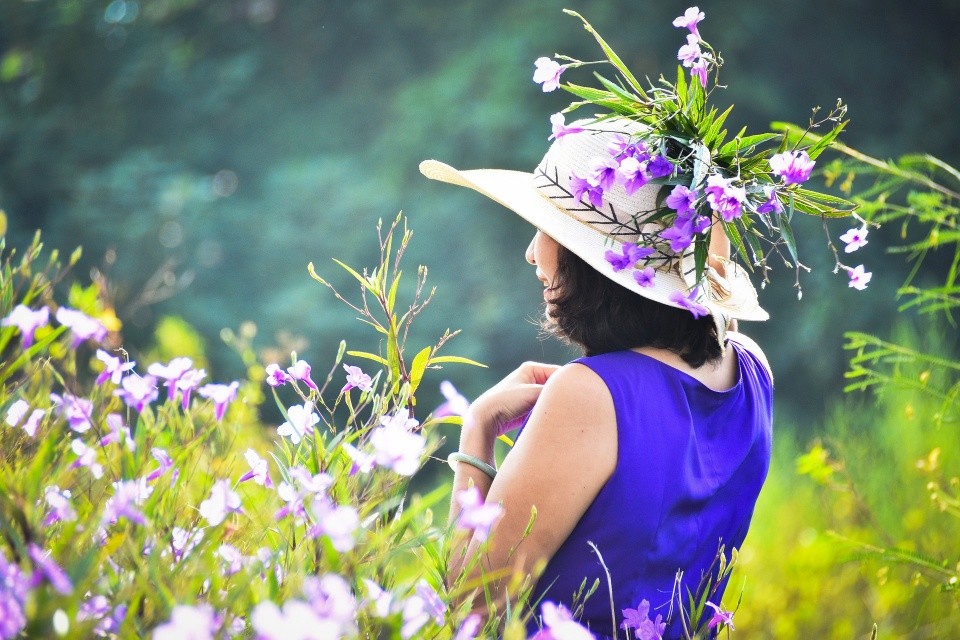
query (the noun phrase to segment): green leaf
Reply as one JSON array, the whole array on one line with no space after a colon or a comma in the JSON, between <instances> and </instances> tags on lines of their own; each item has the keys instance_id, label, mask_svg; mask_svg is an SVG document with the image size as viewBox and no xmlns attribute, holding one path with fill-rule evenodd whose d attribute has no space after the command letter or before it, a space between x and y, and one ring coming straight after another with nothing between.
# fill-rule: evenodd
<instances>
[{"instance_id":1,"label":"green leaf","mask_svg":"<svg viewBox=\"0 0 960 640\"><path fill-rule=\"evenodd\" d=\"M346 264L335 258L332 260L340 266L361 283L362 286L376 295L377 291L370 280L370 279L362 275Z\"/></svg>"},{"instance_id":2,"label":"green leaf","mask_svg":"<svg viewBox=\"0 0 960 640\"><path fill-rule=\"evenodd\" d=\"M639 102L639 99L634 95L627 92L621 87L609 80L608 80L598 73L594 72L595 77L599 80L601 84L617 97L627 102L631 101L635 101Z\"/></svg>"},{"instance_id":3,"label":"green leaf","mask_svg":"<svg viewBox=\"0 0 960 640\"><path fill-rule=\"evenodd\" d=\"M366 352L350 350L345 353L350 356L371 360L380 364L386 367L390 367L388 361L382 357L378 355Z\"/></svg>"},{"instance_id":4,"label":"green leaf","mask_svg":"<svg viewBox=\"0 0 960 640\"><path fill-rule=\"evenodd\" d=\"M781 233L795 266L798 262L798 254L793 232L787 216L783 216L780 221L780 227ZM791 202L791 209L793 206Z\"/></svg>"},{"instance_id":5,"label":"green leaf","mask_svg":"<svg viewBox=\"0 0 960 640\"><path fill-rule=\"evenodd\" d=\"M582 15L573 10L563 9L564 12L581 20L585 29L593 35L610 62L621 74L624 78L643 99L646 100L646 95L642 87L632 73L626 66L619 57L599 34Z\"/></svg>"},{"instance_id":6,"label":"green leaf","mask_svg":"<svg viewBox=\"0 0 960 640\"><path fill-rule=\"evenodd\" d=\"M487 368L487 365L481 363L464 357L456 356L439 356L430 358L429 365L447 363L453 363L464 364Z\"/></svg>"},{"instance_id":7,"label":"green leaf","mask_svg":"<svg viewBox=\"0 0 960 640\"><path fill-rule=\"evenodd\" d=\"M409 373L410 389L410 393L413 394L419 386L427 366L430 360L430 355L432 351L432 347L426 347L417 353L412 362Z\"/></svg>"}]
</instances>

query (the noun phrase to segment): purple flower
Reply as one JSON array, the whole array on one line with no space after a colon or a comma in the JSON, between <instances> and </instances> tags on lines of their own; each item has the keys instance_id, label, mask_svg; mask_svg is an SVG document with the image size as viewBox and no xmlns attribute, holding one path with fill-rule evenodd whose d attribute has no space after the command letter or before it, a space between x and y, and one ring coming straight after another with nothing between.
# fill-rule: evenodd
<instances>
[{"instance_id":1,"label":"purple flower","mask_svg":"<svg viewBox=\"0 0 960 640\"><path fill-rule=\"evenodd\" d=\"M65 392L62 397L51 392L50 398L55 404L54 409L59 416L66 419L71 429L78 433L83 433L89 430L92 426L91 418L93 409L92 401L75 396Z\"/></svg>"},{"instance_id":2,"label":"purple flower","mask_svg":"<svg viewBox=\"0 0 960 640\"><path fill-rule=\"evenodd\" d=\"M210 497L200 503L198 511L201 517L205 518L209 526L216 526L223 522L229 514L241 511L241 499L232 489L229 480L223 479L215 482L211 490Z\"/></svg>"},{"instance_id":3,"label":"purple flower","mask_svg":"<svg viewBox=\"0 0 960 640\"><path fill-rule=\"evenodd\" d=\"M106 423L109 430L107 434L102 437L99 444L102 447L122 440L130 451L135 451L136 446L131 434L129 427L123 423L123 419L121 415L116 413L109 413L106 418Z\"/></svg>"},{"instance_id":4,"label":"purple flower","mask_svg":"<svg viewBox=\"0 0 960 640\"><path fill-rule=\"evenodd\" d=\"M318 414L313 411L314 406L313 403L308 401L301 405L296 405L292 406L287 409L287 421L278 427L277 435L289 437L293 444L299 444L300 440L304 438L308 432L312 433L314 425L318 423L320 419Z\"/></svg>"},{"instance_id":5,"label":"purple flower","mask_svg":"<svg viewBox=\"0 0 960 640\"><path fill-rule=\"evenodd\" d=\"M368 596L366 602L373 605L373 609L374 615L378 618L385 618L392 614L392 608L394 598L392 593L383 589L377 583L364 577L363 582L366 588Z\"/></svg>"},{"instance_id":6,"label":"purple flower","mask_svg":"<svg viewBox=\"0 0 960 640\"><path fill-rule=\"evenodd\" d=\"M464 416L469 408L470 404L469 400L459 392L451 382L445 380L440 383L440 390L446 401L437 408L433 413L434 417L437 418L454 415L457 416Z\"/></svg>"},{"instance_id":7,"label":"purple flower","mask_svg":"<svg viewBox=\"0 0 960 640\"><path fill-rule=\"evenodd\" d=\"M678 51L677 58L681 62L684 67L690 68L702 57L702 51L699 45L699 38L693 34L687 34L687 44L680 47Z\"/></svg>"},{"instance_id":8,"label":"purple flower","mask_svg":"<svg viewBox=\"0 0 960 640\"><path fill-rule=\"evenodd\" d=\"M676 185L665 200L665 204L670 208L676 211L678 215L688 219L695 210L695 203L699 196L698 192L682 185Z\"/></svg>"},{"instance_id":9,"label":"purple flower","mask_svg":"<svg viewBox=\"0 0 960 640\"><path fill-rule=\"evenodd\" d=\"M872 273L865 271L864 265L861 264L854 268L848 268L849 281L848 286L861 291L865 289L872 278Z\"/></svg>"},{"instance_id":10,"label":"purple flower","mask_svg":"<svg viewBox=\"0 0 960 640\"><path fill-rule=\"evenodd\" d=\"M557 604L547 601L542 604L542 620L545 627L532 638L536 640L595 640L595 636L587 629L574 620L571 613L561 604Z\"/></svg>"},{"instance_id":11,"label":"purple flower","mask_svg":"<svg viewBox=\"0 0 960 640\"><path fill-rule=\"evenodd\" d=\"M317 385L312 380L310 376L311 372L311 367L305 360L297 360L294 365L288 368L287 371L293 379L303 381L310 389L318 390Z\"/></svg>"},{"instance_id":12,"label":"purple flower","mask_svg":"<svg viewBox=\"0 0 960 640\"><path fill-rule=\"evenodd\" d=\"M490 504L486 503L477 486L472 486L456 493L456 499L461 508L457 523L458 527L474 531L477 539L482 542L488 538L490 530L503 514L503 507L497 503Z\"/></svg>"},{"instance_id":13,"label":"purple flower","mask_svg":"<svg viewBox=\"0 0 960 640\"><path fill-rule=\"evenodd\" d=\"M348 443L343 443L341 447L351 460L352 464L348 475L352 476L359 472L365 474L370 472L375 467L376 461L376 456L362 452L352 445Z\"/></svg>"},{"instance_id":14,"label":"purple flower","mask_svg":"<svg viewBox=\"0 0 960 640\"><path fill-rule=\"evenodd\" d=\"M354 388L358 388L363 392L367 392L371 390L372 386L372 380L370 376L362 371L359 367L344 364L342 368L347 372L346 383L342 390L344 392Z\"/></svg>"},{"instance_id":15,"label":"purple flower","mask_svg":"<svg viewBox=\"0 0 960 640\"><path fill-rule=\"evenodd\" d=\"M771 185L766 185L763 190L766 198L766 201L757 208L757 213L764 214L775 213L782 213L784 210L775 187Z\"/></svg>"},{"instance_id":16,"label":"purple flower","mask_svg":"<svg viewBox=\"0 0 960 640\"><path fill-rule=\"evenodd\" d=\"M669 241L671 250L675 253L680 253L689 247L693 241L693 228L691 223L678 217L673 226L660 232L660 237L664 240Z\"/></svg>"},{"instance_id":17,"label":"purple flower","mask_svg":"<svg viewBox=\"0 0 960 640\"><path fill-rule=\"evenodd\" d=\"M574 126L569 127L565 125L565 117L563 113L555 113L549 118L552 126L552 133L548 138L548 140L560 140L565 136L580 133L585 130L582 127Z\"/></svg>"},{"instance_id":18,"label":"purple flower","mask_svg":"<svg viewBox=\"0 0 960 640\"><path fill-rule=\"evenodd\" d=\"M314 502L313 510L316 522L308 531L308 537L314 538L324 535L329 539L334 549L342 553L350 551L355 545L355 534L360 525L358 513L353 507L343 505L333 506L328 500L318 497Z\"/></svg>"},{"instance_id":19,"label":"purple flower","mask_svg":"<svg viewBox=\"0 0 960 640\"><path fill-rule=\"evenodd\" d=\"M646 172L647 162L641 162L632 156L628 156L621 161L618 168L618 178L623 185L627 196L632 195L649 182L649 177Z\"/></svg>"},{"instance_id":20,"label":"purple flower","mask_svg":"<svg viewBox=\"0 0 960 640\"><path fill-rule=\"evenodd\" d=\"M168 399L172 400L176 394L176 383L179 378L193 367L193 361L187 357L176 357L171 360L168 365L163 365L159 363L153 363L148 366L147 373L153 376L167 380L166 387L167 385Z\"/></svg>"},{"instance_id":21,"label":"purple flower","mask_svg":"<svg viewBox=\"0 0 960 640\"><path fill-rule=\"evenodd\" d=\"M246 460L252 469L241 477L238 482L242 482L253 479L256 484L269 488L273 486L269 473L269 465L267 460L260 457L254 449L248 449L245 453Z\"/></svg>"},{"instance_id":22,"label":"purple flower","mask_svg":"<svg viewBox=\"0 0 960 640\"><path fill-rule=\"evenodd\" d=\"M613 135L608 143L608 150L613 157L620 163L628 157L632 157L642 163L649 159L646 143L642 140L635 142L631 142L631 138L623 134L618 133Z\"/></svg>"},{"instance_id":23,"label":"purple flower","mask_svg":"<svg viewBox=\"0 0 960 640\"><path fill-rule=\"evenodd\" d=\"M174 467L173 461L164 449L160 448L154 448L150 451L152 456L158 463L158 467L145 477L148 482L152 482L157 479L168 470ZM175 469L171 479L171 483L175 482L180 472Z\"/></svg>"},{"instance_id":24,"label":"purple flower","mask_svg":"<svg viewBox=\"0 0 960 640\"><path fill-rule=\"evenodd\" d=\"M463 622L453 639L454 640L472 640L474 639L482 624L482 617L477 613L471 613Z\"/></svg>"},{"instance_id":25,"label":"purple flower","mask_svg":"<svg viewBox=\"0 0 960 640\"><path fill-rule=\"evenodd\" d=\"M370 435L370 443L375 452L377 464L391 469L400 475L411 476L416 472L420 464L420 457L425 449L425 438L409 430L417 426L417 421L409 418L408 409L402 409L393 416L381 418L381 426L373 430Z\"/></svg>"},{"instance_id":26,"label":"purple flower","mask_svg":"<svg viewBox=\"0 0 960 640\"><path fill-rule=\"evenodd\" d=\"M650 605L648 601L644 599L640 603L636 609L622 609L624 620L620 628L634 630L634 637L638 640L661 640L667 624L662 622L662 615L658 614L654 620L649 620L649 613Z\"/></svg>"},{"instance_id":27,"label":"purple flower","mask_svg":"<svg viewBox=\"0 0 960 640\"><path fill-rule=\"evenodd\" d=\"M699 39L698 24L705 18L705 14L696 6L692 6L687 9L683 15L676 18L672 23L674 27L681 28L686 28L695 36Z\"/></svg>"},{"instance_id":28,"label":"purple flower","mask_svg":"<svg viewBox=\"0 0 960 640\"><path fill-rule=\"evenodd\" d=\"M29 580L22 573L17 565L7 561L4 551L0 549L0 640L11 640L20 636L21 631L26 627L27 620L23 610L24 604L31 586Z\"/></svg>"},{"instance_id":29,"label":"purple flower","mask_svg":"<svg viewBox=\"0 0 960 640\"><path fill-rule=\"evenodd\" d=\"M88 446L79 439L74 439L71 443L71 450L78 456L70 468L88 467L94 478L98 479L103 476L103 467L97 460L97 450Z\"/></svg>"},{"instance_id":30,"label":"purple flower","mask_svg":"<svg viewBox=\"0 0 960 640\"><path fill-rule=\"evenodd\" d=\"M786 151L775 155L770 158L769 162L773 175L783 177L785 185L802 183L808 180L816 161L811 160L806 151Z\"/></svg>"},{"instance_id":31,"label":"purple flower","mask_svg":"<svg viewBox=\"0 0 960 640\"><path fill-rule=\"evenodd\" d=\"M591 159L589 163L589 167L590 173L586 179L591 186L598 187L604 191L607 191L615 184L619 167L619 163L614 159L608 156L598 156Z\"/></svg>"},{"instance_id":32,"label":"purple flower","mask_svg":"<svg viewBox=\"0 0 960 640\"><path fill-rule=\"evenodd\" d=\"M31 542L28 546L28 553L35 566L35 572L33 578L34 584L38 584L45 578L60 595L70 595L73 591L73 586L67 574L51 557L49 551L45 551L35 544Z\"/></svg>"},{"instance_id":33,"label":"purple flower","mask_svg":"<svg viewBox=\"0 0 960 640\"><path fill-rule=\"evenodd\" d=\"M72 495L68 489L61 490L57 485L52 485L44 488L44 499L50 509L44 520L44 525L48 526L57 522L65 521L68 522L76 520L77 515L70 502Z\"/></svg>"},{"instance_id":34,"label":"purple flower","mask_svg":"<svg viewBox=\"0 0 960 640\"><path fill-rule=\"evenodd\" d=\"M669 159L660 155L656 155L648 164L647 169L650 177L655 179L665 177L671 175L674 170L674 165Z\"/></svg>"},{"instance_id":35,"label":"purple flower","mask_svg":"<svg viewBox=\"0 0 960 640\"><path fill-rule=\"evenodd\" d=\"M708 628L711 629L719 625L727 626L732 630L736 630L733 621L733 612L724 610L712 602L707 601L705 604L714 610L714 615L708 623Z\"/></svg>"},{"instance_id":36,"label":"purple flower","mask_svg":"<svg viewBox=\"0 0 960 640\"><path fill-rule=\"evenodd\" d=\"M35 331L42 326L46 326L49 322L49 309L46 307L35 311L19 303L11 312L0 321L0 326L17 326L21 333L21 345L24 349L28 348L33 344Z\"/></svg>"},{"instance_id":37,"label":"purple flower","mask_svg":"<svg viewBox=\"0 0 960 640\"><path fill-rule=\"evenodd\" d=\"M178 605L172 609L170 620L154 629L152 640L213 640L218 630L218 623L213 608L208 604L202 604L194 606Z\"/></svg>"},{"instance_id":38,"label":"purple flower","mask_svg":"<svg viewBox=\"0 0 960 640\"><path fill-rule=\"evenodd\" d=\"M121 386L122 388L114 390L113 395L121 397L128 406L135 409L140 412L158 397L158 390L156 386L156 379L152 376L148 375L143 377L135 375L130 375L122 379Z\"/></svg>"},{"instance_id":39,"label":"purple flower","mask_svg":"<svg viewBox=\"0 0 960 640\"><path fill-rule=\"evenodd\" d=\"M153 491L152 487L148 485L145 478L141 478L134 480L113 482L114 494L105 502L101 523L114 524L121 518L125 518L133 523L143 525L146 521L144 515L137 507L143 504Z\"/></svg>"},{"instance_id":40,"label":"purple flower","mask_svg":"<svg viewBox=\"0 0 960 640\"><path fill-rule=\"evenodd\" d=\"M11 427L17 427L30 408L29 403L22 399L18 399L8 408L5 419L6 424Z\"/></svg>"},{"instance_id":41,"label":"purple flower","mask_svg":"<svg viewBox=\"0 0 960 640\"><path fill-rule=\"evenodd\" d=\"M215 417L218 422L221 421L229 405L236 398L239 381L234 381L230 385L216 384L208 384L197 389L197 393L203 397L212 400L215 405Z\"/></svg>"},{"instance_id":42,"label":"purple flower","mask_svg":"<svg viewBox=\"0 0 960 640\"><path fill-rule=\"evenodd\" d=\"M655 272L653 268L649 266L642 270L635 270L633 274L634 279L641 287L650 288L654 286L655 282Z\"/></svg>"},{"instance_id":43,"label":"purple flower","mask_svg":"<svg viewBox=\"0 0 960 640\"><path fill-rule=\"evenodd\" d=\"M679 307L690 311L696 319L710 314L709 308L695 301L699 294L699 288L697 287L690 291L689 295L685 296L681 291L675 291L670 294L669 299Z\"/></svg>"},{"instance_id":44,"label":"purple flower","mask_svg":"<svg viewBox=\"0 0 960 640\"><path fill-rule=\"evenodd\" d=\"M191 369L183 374L180 378L176 380L176 390L182 397L182 408L185 412L188 409L192 392L197 389L202 381L206 377L206 373L204 369Z\"/></svg>"},{"instance_id":45,"label":"purple flower","mask_svg":"<svg viewBox=\"0 0 960 640\"><path fill-rule=\"evenodd\" d=\"M640 247L633 243L624 243L622 246L622 254L611 250L607 250L604 255L606 261L611 264L612 268L616 272L633 267L639 261L652 255L655 251L652 247Z\"/></svg>"},{"instance_id":46,"label":"purple flower","mask_svg":"<svg viewBox=\"0 0 960 640\"><path fill-rule=\"evenodd\" d=\"M73 336L71 348L76 349L85 341L91 339L99 343L106 339L107 329L98 320L94 319L79 311L66 307L60 307L56 313L56 318L59 323L69 328Z\"/></svg>"},{"instance_id":47,"label":"purple flower","mask_svg":"<svg viewBox=\"0 0 960 640\"><path fill-rule=\"evenodd\" d=\"M276 363L266 366L266 381L270 387L277 387L282 386L291 380L291 377Z\"/></svg>"},{"instance_id":48,"label":"purple flower","mask_svg":"<svg viewBox=\"0 0 960 640\"><path fill-rule=\"evenodd\" d=\"M30 437L34 437L37 430L42 419L45 415L45 411L36 408L29 417L22 427L25 433Z\"/></svg>"},{"instance_id":49,"label":"purple flower","mask_svg":"<svg viewBox=\"0 0 960 640\"><path fill-rule=\"evenodd\" d=\"M707 186L705 190L709 206L722 217L727 223L742 216L742 205L746 200L746 193L743 187L736 187L732 185L733 179L725 179L716 173L707 178Z\"/></svg>"},{"instance_id":50,"label":"purple flower","mask_svg":"<svg viewBox=\"0 0 960 640\"><path fill-rule=\"evenodd\" d=\"M134 368L136 363L132 361L124 362L121 358L112 356L102 349L98 349L95 356L104 363L104 370L100 373L96 379L96 384L101 385L109 379L115 384L120 384L123 373Z\"/></svg>"},{"instance_id":51,"label":"purple flower","mask_svg":"<svg viewBox=\"0 0 960 640\"><path fill-rule=\"evenodd\" d=\"M593 185L587 180L582 178L574 173L570 178L570 188L572 189L574 199L582 203L585 195L593 207L598 209L603 206L603 188Z\"/></svg>"},{"instance_id":52,"label":"purple flower","mask_svg":"<svg viewBox=\"0 0 960 640\"><path fill-rule=\"evenodd\" d=\"M691 77L698 78L702 87L706 87L708 79L709 65L710 57L706 52L690 67Z\"/></svg>"},{"instance_id":53,"label":"purple flower","mask_svg":"<svg viewBox=\"0 0 960 640\"><path fill-rule=\"evenodd\" d=\"M217 553L225 563L224 576L230 576L235 574L242 570L243 556L237 548L224 542L218 549Z\"/></svg>"},{"instance_id":54,"label":"purple flower","mask_svg":"<svg viewBox=\"0 0 960 640\"><path fill-rule=\"evenodd\" d=\"M541 84L543 92L551 92L558 88L560 84L560 77L566 67L548 57L541 57L534 61L536 69L533 76L533 81L538 84Z\"/></svg>"},{"instance_id":55,"label":"purple flower","mask_svg":"<svg viewBox=\"0 0 960 640\"><path fill-rule=\"evenodd\" d=\"M175 563L179 561L190 554L195 547L202 541L204 534L204 529L197 529L191 532L180 527L174 527L171 532L171 546L173 553Z\"/></svg>"},{"instance_id":56,"label":"purple flower","mask_svg":"<svg viewBox=\"0 0 960 640\"><path fill-rule=\"evenodd\" d=\"M859 228L854 228L849 230L839 237L845 244L845 253L852 253L868 243L867 239L868 229L866 224Z\"/></svg>"}]
</instances>

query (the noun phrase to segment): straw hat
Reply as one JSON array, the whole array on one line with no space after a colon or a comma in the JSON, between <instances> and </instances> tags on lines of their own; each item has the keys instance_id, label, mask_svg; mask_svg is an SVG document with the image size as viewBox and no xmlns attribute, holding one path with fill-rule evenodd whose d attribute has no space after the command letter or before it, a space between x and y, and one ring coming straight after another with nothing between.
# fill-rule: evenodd
<instances>
[{"instance_id":1,"label":"straw hat","mask_svg":"<svg viewBox=\"0 0 960 640\"><path fill-rule=\"evenodd\" d=\"M619 182L603 192L603 208L596 208L587 198L575 199L572 179L590 176L592 160L611 156L609 146L626 136L640 137L647 129L633 121L621 118L612 118L601 121L579 121L570 126L584 128L582 132L564 136L554 142L533 173L494 169L459 170L436 160L426 160L420 164L420 171L428 178L470 188L496 201L516 213L578 256L603 275L639 295L673 307L689 308L676 300L680 295L689 296L694 292L692 300L708 309L716 320L721 336L729 319L766 320L769 316L758 304L756 292L744 269L731 262L725 263L725 278L711 268L706 268L704 280L698 283L692 246L679 254L671 251L669 242L659 235L668 226L661 219L650 219L660 208L657 201L662 184L648 183L629 195ZM615 270L606 256L612 251L622 254L627 243L652 248L654 252L640 260L631 268ZM652 285L642 286L634 276L634 271L653 267L655 274Z\"/></svg>"}]
</instances>

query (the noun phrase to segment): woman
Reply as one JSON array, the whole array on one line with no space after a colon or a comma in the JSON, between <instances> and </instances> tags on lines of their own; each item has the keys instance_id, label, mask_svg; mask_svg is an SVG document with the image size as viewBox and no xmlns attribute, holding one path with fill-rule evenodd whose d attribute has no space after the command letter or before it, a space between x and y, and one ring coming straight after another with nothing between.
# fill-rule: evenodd
<instances>
[{"instance_id":1,"label":"woman","mask_svg":"<svg viewBox=\"0 0 960 640\"><path fill-rule=\"evenodd\" d=\"M766 319L744 272L728 261L729 245L723 232L711 234L709 267L698 281L691 248L674 251L664 235L662 186L651 182L635 189L604 174L604 158L638 152L645 129L630 120L616 119L575 123L579 132L556 141L534 173L494 170L459 171L434 160L421 163L421 171L430 178L470 187L510 208L538 229L525 255L544 287L545 321L553 333L584 348L585 357L563 366L526 363L474 401L466 417L455 462L454 494L475 485L488 503L501 503L504 510L475 571L491 576L494 597L508 597L506 574L535 572L545 565L530 600L564 604L598 637L611 637L623 622L622 611L649 602L649 617L673 615L663 637L678 637L682 627L675 610L712 570L721 544L728 552L742 543L769 463L772 413L772 378L760 348L745 336L726 331L733 319ZM526 418L522 433L495 473L494 440ZM456 577L482 543L476 536L451 557L451 576ZM599 578L600 588L584 603L578 603L578 592ZM592 182L603 186L602 199L588 192ZM719 605L722 584L709 597ZM525 536L534 508L536 521ZM455 498L450 517L460 512ZM534 614L531 629L541 624Z\"/></svg>"}]
</instances>

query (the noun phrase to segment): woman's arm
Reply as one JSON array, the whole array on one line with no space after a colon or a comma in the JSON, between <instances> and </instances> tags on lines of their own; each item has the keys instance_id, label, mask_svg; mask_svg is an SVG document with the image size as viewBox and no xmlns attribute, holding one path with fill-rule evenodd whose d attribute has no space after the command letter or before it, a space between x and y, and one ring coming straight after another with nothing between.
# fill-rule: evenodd
<instances>
[{"instance_id":1,"label":"woman's arm","mask_svg":"<svg viewBox=\"0 0 960 640\"><path fill-rule=\"evenodd\" d=\"M561 368L519 370L478 399L466 416L461 441L462 452L493 462L493 441L505 425L535 405L522 435L506 458L493 481L480 471L464 463L457 464L453 491L464 490L472 482L490 502L502 504L505 514L495 526L470 578L480 577L481 573L502 577L513 572L528 573L539 563L549 560L567 537L614 470L617 450L616 420L612 399L603 381L587 367L575 363ZM453 582L481 547L479 539L462 537L452 548L449 581ZM497 602L502 599L507 580L494 579L488 587ZM523 536L535 506L538 515L529 536ZM454 494L450 518L457 518L460 510Z\"/></svg>"}]
</instances>

